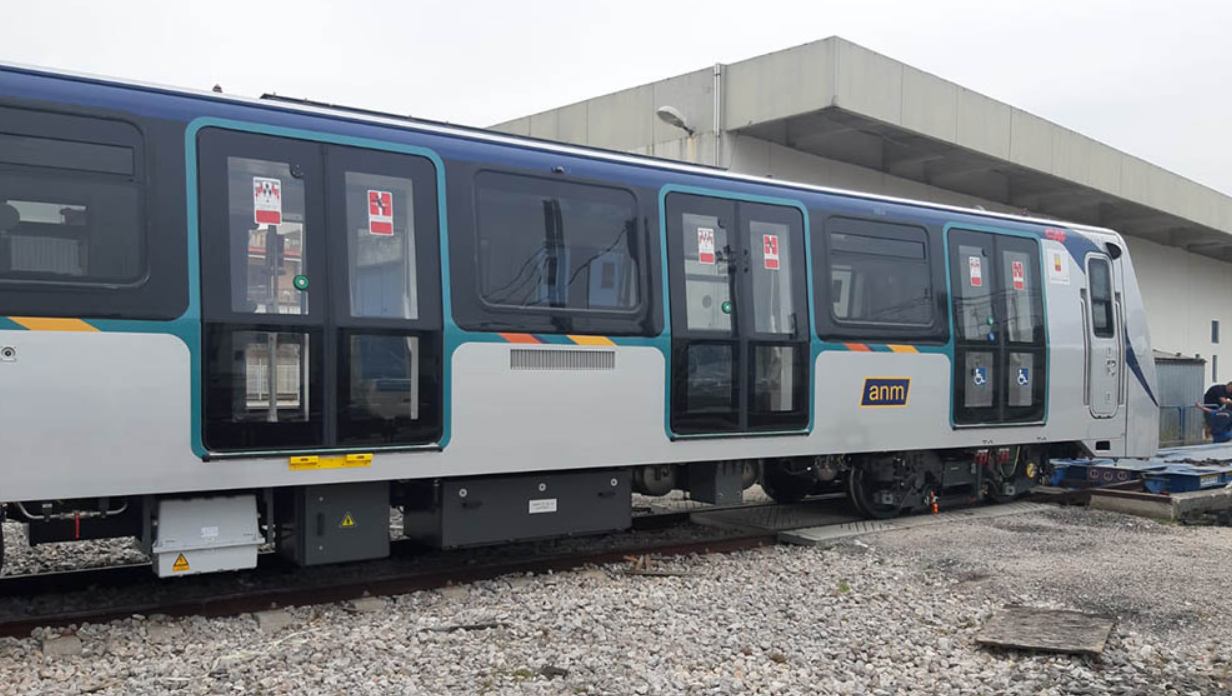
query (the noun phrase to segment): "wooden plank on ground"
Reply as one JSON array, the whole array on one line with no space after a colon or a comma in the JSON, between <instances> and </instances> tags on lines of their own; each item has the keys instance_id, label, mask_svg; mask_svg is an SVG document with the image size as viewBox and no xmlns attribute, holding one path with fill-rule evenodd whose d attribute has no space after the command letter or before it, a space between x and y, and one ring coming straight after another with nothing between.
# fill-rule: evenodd
<instances>
[{"instance_id":1,"label":"wooden plank on ground","mask_svg":"<svg viewBox=\"0 0 1232 696\"><path fill-rule=\"evenodd\" d=\"M1112 617L1071 611L1053 610L1011 605L990 619L976 638L977 643L988 646L1092 655L1098 655L1102 653L1114 622Z\"/></svg>"}]
</instances>

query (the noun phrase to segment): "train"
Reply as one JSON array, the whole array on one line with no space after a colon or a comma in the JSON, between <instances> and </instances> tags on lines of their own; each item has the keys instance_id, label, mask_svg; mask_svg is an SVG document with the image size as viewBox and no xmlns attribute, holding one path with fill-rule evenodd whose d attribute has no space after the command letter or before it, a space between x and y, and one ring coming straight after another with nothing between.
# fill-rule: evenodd
<instances>
[{"instance_id":1,"label":"train","mask_svg":"<svg viewBox=\"0 0 1232 696\"><path fill-rule=\"evenodd\" d=\"M1159 443L1154 367L1142 298L1125 242L1109 229L834 189L285 97L247 97L0 64L0 498L7 521L27 524L30 544L132 536L164 578L249 568L265 548L305 566L386 556L391 508L401 509L405 535L428 546L452 548L624 529L630 525L633 493L658 497L680 490L696 501L733 505L755 481L781 503L840 489L865 516L876 518L1025 495L1055 457L1150 457Z\"/></svg>"}]
</instances>

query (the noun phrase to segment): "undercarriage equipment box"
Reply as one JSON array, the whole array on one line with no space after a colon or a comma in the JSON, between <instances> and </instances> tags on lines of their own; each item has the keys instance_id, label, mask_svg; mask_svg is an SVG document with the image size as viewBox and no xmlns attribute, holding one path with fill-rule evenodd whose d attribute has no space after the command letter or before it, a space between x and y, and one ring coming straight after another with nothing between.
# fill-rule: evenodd
<instances>
[{"instance_id":1,"label":"undercarriage equipment box","mask_svg":"<svg viewBox=\"0 0 1232 696\"><path fill-rule=\"evenodd\" d=\"M408 537L432 546L444 548L471 546L554 536L598 533L626 529L631 525L631 482L628 470L601 470L595 471L500 476L412 483L404 515L404 531Z\"/></svg>"},{"instance_id":2,"label":"undercarriage equipment box","mask_svg":"<svg viewBox=\"0 0 1232 696\"><path fill-rule=\"evenodd\" d=\"M382 558L389 555L390 498L388 481L302 486L280 491L275 504L278 520L278 553L302 566Z\"/></svg>"},{"instance_id":3,"label":"undercarriage equipment box","mask_svg":"<svg viewBox=\"0 0 1232 696\"><path fill-rule=\"evenodd\" d=\"M163 577L252 568L256 566L258 547L264 541L259 531L255 495L239 495L201 498L159 500L157 507L157 533L151 550L157 575Z\"/></svg>"}]
</instances>

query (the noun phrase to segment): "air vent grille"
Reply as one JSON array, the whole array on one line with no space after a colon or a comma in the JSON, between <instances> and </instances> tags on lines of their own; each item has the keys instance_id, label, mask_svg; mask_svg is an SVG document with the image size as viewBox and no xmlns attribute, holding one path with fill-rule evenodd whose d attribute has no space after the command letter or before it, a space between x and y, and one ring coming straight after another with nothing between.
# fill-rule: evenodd
<instances>
[{"instance_id":1,"label":"air vent grille","mask_svg":"<svg viewBox=\"0 0 1232 696\"><path fill-rule=\"evenodd\" d=\"M615 351L603 350L534 349L515 349L510 352L510 367L514 370L613 370L615 366Z\"/></svg>"}]
</instances>

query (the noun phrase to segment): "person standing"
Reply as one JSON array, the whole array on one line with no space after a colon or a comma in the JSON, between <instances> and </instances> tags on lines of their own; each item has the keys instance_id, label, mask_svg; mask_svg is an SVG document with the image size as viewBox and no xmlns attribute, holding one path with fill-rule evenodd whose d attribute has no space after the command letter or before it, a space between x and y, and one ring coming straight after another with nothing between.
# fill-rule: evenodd
<instances>
[{"instance_id":1,"label":"person standing","mask_svg":"<svg viewBox=\"0 0 1232 696\"><path fill-rule=\"evenodd\" d=\"M1203 400L1203 404L1211 409L1218 409L1222 406L1232 406L1232 382L1224 384L1216 384L1210 387L1205 393Z\"/></svg>"}]
</instances>

